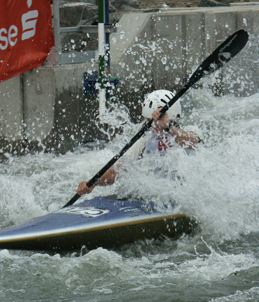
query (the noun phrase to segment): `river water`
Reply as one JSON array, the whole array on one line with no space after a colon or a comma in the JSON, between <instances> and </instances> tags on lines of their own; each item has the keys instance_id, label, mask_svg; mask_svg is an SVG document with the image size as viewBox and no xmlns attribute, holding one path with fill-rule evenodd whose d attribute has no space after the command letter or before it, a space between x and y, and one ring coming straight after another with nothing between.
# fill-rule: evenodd
<instances>
[{"instance_id":1,"label":"river water","mask_svg":"<svg viewBox=\"0 0 259 302\"><path fill-rule=\"evenodd\" d=\"M201 227L201 231L192 237L183 237L176 241L170 239L141 241L113 250L101 248L89 251L85 248L75 252L56 254L22 251L0 250L0 301L77 301L248 301L259 301L259 295L259 145L259 93L246 97L238 97L231 94L223 97L215 97L209 89L191 89L182 99L185 113L182 124L197 124L203 131L205 144L200 146L194 154L188 156L182 149L177 149L149 163L144 161L135 165L129 165L115 185L108 187L97 187L86 199L99 195L120 194L129 194L147 199L155 199L158 204L173 199L178 202L179 211L196 218ZM103 149L96 150L87 146L80 146L74 151L64 155L46 154L42 153L20 157L9 156L6 162L0 164L0 227L4 228L44 214L62 207L74 194L79 181L90 178L107 162L141 126L128 123L124 126L128 135L122 134ZM174 182L166 176L161 177L161 167L167 171L177 170L183 181Z\"/></svg>"}]
</instances>

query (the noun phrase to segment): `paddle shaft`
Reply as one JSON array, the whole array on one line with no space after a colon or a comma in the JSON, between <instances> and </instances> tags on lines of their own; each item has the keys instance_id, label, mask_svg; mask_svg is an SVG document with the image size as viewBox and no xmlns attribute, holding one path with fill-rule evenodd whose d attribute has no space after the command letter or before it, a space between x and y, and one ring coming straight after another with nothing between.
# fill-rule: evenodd
<instances>
[{"instance_id":1,"label":"paddle shaft","mask_svg":"<svg viewBox=\"0 0 259 302\"><path fill-rule=\"evenodd\" d=\"M189 80L175 96L161 109L160 114L163 115L184 93L199 80L205 75L207 75L219 69L226 63L235 56L243 49L246 44L248 40L248 33L241 29L233 34L228 38L198 67ZM152 119L146 122L145 122L141 129L124 147L120 152L116 155L99 171L91 178L87 184L89 188L96 183L96 182L109 168L113 166L120 157L122 157L129 148L149 129L153 121ZM73 204L81 197L76 193L67 204L63 208Z\"/></svg>"}]
</instances>

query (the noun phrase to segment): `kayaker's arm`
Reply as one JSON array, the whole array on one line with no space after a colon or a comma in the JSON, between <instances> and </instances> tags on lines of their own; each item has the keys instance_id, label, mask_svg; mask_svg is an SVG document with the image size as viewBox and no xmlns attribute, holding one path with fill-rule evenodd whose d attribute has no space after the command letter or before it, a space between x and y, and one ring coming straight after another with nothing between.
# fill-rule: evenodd
<instances>
[{"instance_id":1,"label":"kayaker's arm","mask_svg":"<svg viewBox=\"0 0 259 302\"><path fill-rule=\"evenodd\" d=\"M114 166L113 166L107 170L97 181L94 185L89 188L87 185L88 181L83 181L79 183L77 190L77 194L81 196L82 195L87 193L88 194L92 192L92 191L97 185L102 186L112 185L114 183L118 172L114 169ZM117 164L116 167L118 166Z\"/></svg>"},{"instance_id":2,"label":"kayaker's arm","mask_svg":"<svg viewBox=\"0 0 259 302\"><path fill-rule=\"evenodd\" d=\"M182 129L180 129L172 125L168 132L171 135L175 138L175 142L181 146L182 147L188 149L192 149L198 146L199 140L198 136L193 132L186 131Z\"/></svg>"}]
</instances>

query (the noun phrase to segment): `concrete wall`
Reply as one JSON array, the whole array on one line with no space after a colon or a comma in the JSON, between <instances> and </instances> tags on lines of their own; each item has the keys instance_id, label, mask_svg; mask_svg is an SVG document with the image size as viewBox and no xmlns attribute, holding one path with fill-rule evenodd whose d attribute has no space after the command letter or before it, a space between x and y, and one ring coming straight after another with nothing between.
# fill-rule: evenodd
<instances>
[{"instance_id":1,"label":"concrete wall","mask_svg":"<svg viewBox=\"0 0 259 302\"><path fill-rule=\"evenodd\" d=\"M230 7L210 8L169 9L154 13L139 12L124 15L120 21L116 32L110 36L111 50L111 67L112 75L120 77L120 88L114 92L118 100L129 108L133 120L138 121L140 112L140 103L145 93L154 89L165 88L172 90L178 90L194 70L226 37L238 29L243 28L248 30L250 35L249 45L220 72L213 88L216 94L234 93L238 95L247 95L258 92L259 82L259 67L255 60L251 60L251 56L258 58L258 50L259 20L258 16L259 5L238 5ZM83 86L83 72L97 70L97 65L90 63L49 67L42 67L26 72L21 75L0 83L0 154L5 152L22 153L33 150L52 150L58 152L64 152L73 148L75 143L107 138L99 129L95 124L98 114L98 104L97 95L84 95Z\"/></svg>"},{"instance_id":2,"label":"concrete wall","mask_svg":"<svg viewBox=\"0 0 259 302\"><path fill-rule=\"evenodd\" d=\"M96 95L84 95L83 84L83 76L84 72L98 68L89 63L85 63L87 64L58 66L53 68L40 67L26 72L23 75L17 76L0 84L0 131L1 135L0 144L0 153L10 152L22 154L32 150L41 150L63 152L72 149L77 142L94 140L97 136L104 139L103 135L95 133L95 122L98 111L98 101Z\"/></svg>"},{"instance_id":3,"label":"concrete wall","mask_svg":"<svg viewBox=\"0 0 259 302\"><path fill-rule=\"evenodd\" d=\"M111 35L111 54L113 65L113 69L122 80L121 84L125 86L125 92L129 86L135 89L137 98L140 91L148 91L153 89L166 88L171 90L175 90L179 89L193 71L213 50L231 34L237 30L242 28L248 30L250 38L259 34L259 5L238 5L229 7L207 8L169 9L156 13L148 13L141 16L143 21L139 27L140 17L138 13L123 16L121 20L117 32ZM232 73L231 80L226 81L225 79L222 81L220 94L234 91L229 89L230 81L235 82L237 77L242 77L241 73L236 71L239 60L243 65L246 52L242 52L242 54L232 61L222 72L229 73L230 69ZM254 93L258 91L258 83L255 85L248 87L243 91L244 95ZM252 83L258 78L255 70ZM137 30L134 31L132 24L136 24Z\"/></svg>"}]
</instances>

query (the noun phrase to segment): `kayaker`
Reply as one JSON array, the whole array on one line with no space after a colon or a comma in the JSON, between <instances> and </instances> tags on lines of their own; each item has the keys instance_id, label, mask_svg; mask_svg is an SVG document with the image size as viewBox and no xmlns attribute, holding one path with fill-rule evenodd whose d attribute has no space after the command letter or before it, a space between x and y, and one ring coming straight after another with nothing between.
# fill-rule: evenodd
<instances>
[{"instance_id":1,"label":"kayaker","mask_svg":"<svg viewBox=\"0 0 259 302\"><path fill-rule=\"evenodd\" d=\"M167 90L156 90L145 97L142 108L142 116L149 119L153 118L153 123L150 130L142 137L126 152L124 156L130 156L134 159L139 159L144 156L154 153L158 153L163 156L169 148L176 146L184 147L187 152L196 148L201 140L201 134L198 128L194 126L185 127L184 129L180 128L178 122L182 115L181 105L179 101L172 106L160 118L160 111L162 107L166 105L173 96L173 93ZM80 182L78 186L77 193L80 195L91 192L96 185L104 186L113 184L116 178L118 171L118 166L121 164L116 164L116 168L112 167L105 173L99 179L92 187L88 188L87 185L87 181Z\"/></svg>"}]
</instances>

